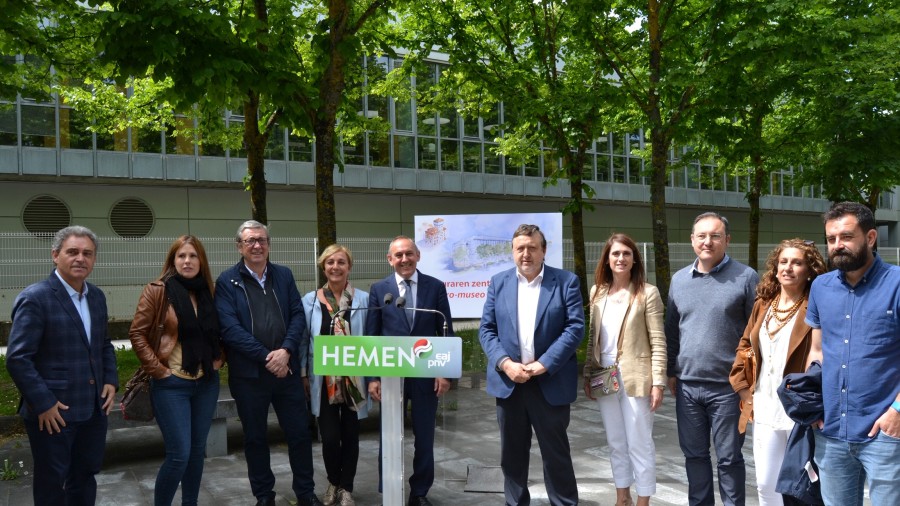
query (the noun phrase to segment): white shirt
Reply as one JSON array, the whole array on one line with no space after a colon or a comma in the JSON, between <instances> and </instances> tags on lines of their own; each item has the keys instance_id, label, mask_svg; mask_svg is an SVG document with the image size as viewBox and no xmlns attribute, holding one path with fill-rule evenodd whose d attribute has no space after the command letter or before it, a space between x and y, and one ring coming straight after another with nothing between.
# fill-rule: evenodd
<instances>
[{"instance_id":1,"label":"white shirt","mask_svg":"<svg viewBox=\"0 0 900 506\"><path fill-rule=\"evenodd\" d=\"M73 303L82 321L87 337L88 342L91 343L91 323L90 312L87 299L88 287L87 282L83 283L83 292L80 293L68 284L55 269L54 272L65 288Z\"/></svg>"},{"instance_id":2,"label":"white shirt","mask_svg":"<svg viewBox=\"0 0 900 506\"><path fill-rule=\"evenodd\" d=\"M765 324L761 327L759 335L759 345L761 365L756 387L753 397L754 413L754 422L768 426L776 430L793 430L794 422L788 417L776 392L783 380L783 373L786 363L791 333L796 320L795 314L786 325L775 333L774 340L770 336Z\"/></svg>"},{"instance_id":3,"label":"white shirt","mask_svg":"<svg viewBox=\"0 0 900 506\"><path fill-rule=\"evenodd\" d=\"M261 276L258 277L253 269L250 268L245 261L245 266L250 273L254 280L258 282L261 288L265 289L265 284L267 277L267 271L268 267L266 266Z\"/></svg>"},{"instance_id":4,"label":"white shirt","mask_svg":"<svg viewBox=\"0 0 900 506\"><path fill-rule=\"evenodd\" d=\"M516 274L518 280L517 303L518 336L521 355L521 364L528 364L536 360L534 348L534 337L538 302L544 271L543 265L540 272L530 283L517 269Z\"/></svg>"}]
</instances>

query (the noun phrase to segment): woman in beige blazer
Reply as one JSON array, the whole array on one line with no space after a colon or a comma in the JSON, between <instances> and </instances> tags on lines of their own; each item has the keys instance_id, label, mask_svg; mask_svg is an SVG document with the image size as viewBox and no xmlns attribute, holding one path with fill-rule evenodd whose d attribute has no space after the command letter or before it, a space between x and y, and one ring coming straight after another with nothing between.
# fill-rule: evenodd
<instances>
[{"instance_id":1,"label":"woman in beige blazer","mask_svg":"<svg viewBox=\"0 0 900 506\"><path fill-rule=\"evenodd\" d=\"M617 491L617 506L632 505L630 486L635 483L639 506L646 506L656 490L655 447L652 436L653 414L661 404L666 380L666 345L663 320L664 307L656 287L646 283L644 267L636 243L626 234L613 234L607 241L595 271L595 285L591 288L590 305L590 337L584 374L584 388L586 396L597 401L606 432L614 481ZM591 376L600 369L618 363L618 372L611 383L618 384L618 391L594 396L591 387Z\"/></svg>"}]
</instances>

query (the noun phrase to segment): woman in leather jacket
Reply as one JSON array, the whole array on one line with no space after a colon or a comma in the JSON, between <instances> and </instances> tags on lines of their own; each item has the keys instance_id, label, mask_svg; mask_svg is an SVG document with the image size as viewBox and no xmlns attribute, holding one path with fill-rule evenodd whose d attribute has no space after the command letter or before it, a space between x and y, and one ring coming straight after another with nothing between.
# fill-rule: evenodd
<instances>
[{"instance_id":1,"label":"woman in leather jacket","mask_svg":"<svg viewBox=\"0 0 900 506\"><path fill-rule=\"evenodd\" d=\"M737 349L735 361L730 376L730 383L741 398L741 416L738 430L744 434L748 422L753 420L753 447L759 503L763 506L783 505L782 497L775 489L789 435L795 423L788 417L776 392L786 374L804 372L811 343L811 328L805 322L809 290L813 280L826 271L825 262L813 242L800 239L783 240L768 256L765 272L757 286L757 297L747 326Z\"/></svg>"},{"instance_id":2,"label":"woman in leather jacket","mask_svg":"<svg viewBox=\"0 0 900 506\"><path fill-rule=\"evenodd\" d=\"M151 376L151 396L156 420L164 439L166 457L157 475L154 492L154 505L171 505L180 482L182 487L182 505L196 505L204 463L205 446L219 394L219 369L224 362L218 318L213 300L214 287L205 251L199 239L189 234L177 238L169 250L159 279L146 285L139 300L129 334L133 349L140 361L142 369Z\"/></svg>"}]
</instances>

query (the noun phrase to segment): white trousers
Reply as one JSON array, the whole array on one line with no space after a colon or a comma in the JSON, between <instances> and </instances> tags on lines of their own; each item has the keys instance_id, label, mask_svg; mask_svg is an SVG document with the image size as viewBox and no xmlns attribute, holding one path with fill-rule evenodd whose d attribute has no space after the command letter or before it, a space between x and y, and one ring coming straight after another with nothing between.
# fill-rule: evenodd
<instances>
[{"instance_id":1,"label":"white trousers","mask_svg":"<svg viewBox=\"0 0 900 506\"><path fill-rule=\"evenodd\" d=\"M790 431L784 430L777 430L768 425L753 423L753 447L757 486L760 506L783 506L783 499L781 494L775 491L779 474L785 454L787 441Z\"/></svg>"},{"instance_id":2,"label":"white trousers","mask_svg":"<svg viewBox=\"0 0 900 506\"><path fill-rule=\"evenodd\" d=\"M629 488L634 483L638 496L652 496L656 493L655 446L652 435L654 413L650 411L650 397L629 398L622 387L618 393L599 397L597 401L603 422L610 451L610 457L613 477L616 488Z\"/></svg>"}]
</instances>

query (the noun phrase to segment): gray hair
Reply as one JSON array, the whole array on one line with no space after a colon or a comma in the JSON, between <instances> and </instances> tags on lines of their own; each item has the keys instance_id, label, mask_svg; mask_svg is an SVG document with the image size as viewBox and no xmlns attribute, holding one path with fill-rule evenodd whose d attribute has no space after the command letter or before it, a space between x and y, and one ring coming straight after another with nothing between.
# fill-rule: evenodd
<instances>
[{"instance_id":1,"label":"gray hair","mask_svg":"<svg viewBox=\"0 0 900 506\"><path fill-rule=\"evenodd\" d=\"M61 250L62 245L70 236L82 237L86 237L90 239L94 245L95 250L98 249L98 239L95 233L86 227L78 225L72 225L59 230L54 237L51 246L51 251L57 253Z\"/></svg>"},{"instance_id":2,"label":"gray hair","mask_svg":"<svg viewBox=\"0 0 900 506\"><path fill-rule=\"evenodd\" d=\"M537 225L529 224L520 224L514 232L513 239L520 236L528 236L530 237L539 236L540 238L542 250L546 250L547 242L545 237L543 233Z\"/></svg>"},{"instance_id":3,"label":"gray hair","mask_svg":"<svg viewBox=\"0 0 900 506\"><path fill-rule=\"evenodd\" d=\"M692 233L695 225L700 221L709 218L713 218L717 219L723 223L725 230L725 236L730 235L728 219L722 215L718 213L710 211L701 214L696 217L693 223L692 228Z\"/></svg>"},{"instance_id":4,"label":"gray hair","mask_svg":"<svg viewBox=\"0 0 900 506\"><path fill-rule=\"evenodd\" d=\"M242 239L242 234L244 230L249 229L261 229L265 231L267 237L269 237L268 227L264 224L255 220L247 220L239 226L237 231L236 238L236 242L240 242Z\"/></svg>"}]
</instances>

